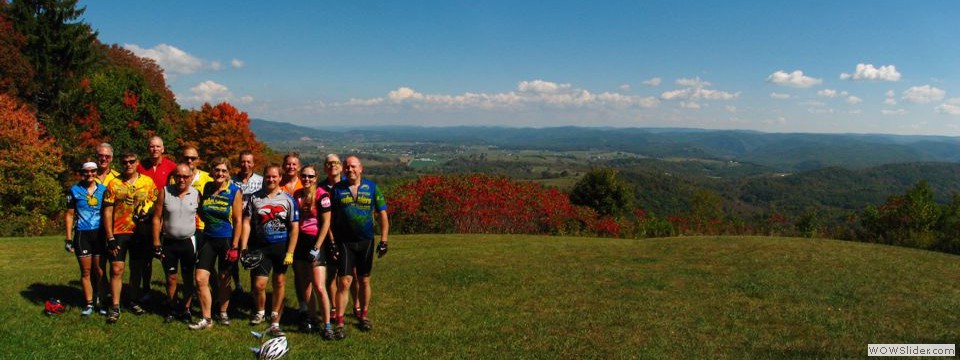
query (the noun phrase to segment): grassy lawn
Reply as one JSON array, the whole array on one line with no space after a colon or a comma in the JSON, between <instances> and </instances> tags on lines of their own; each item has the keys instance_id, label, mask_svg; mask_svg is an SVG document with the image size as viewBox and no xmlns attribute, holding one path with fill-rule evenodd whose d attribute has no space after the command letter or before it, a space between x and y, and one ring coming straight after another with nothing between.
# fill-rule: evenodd
<instances>
[{"instance_id":1,"label":"grassy lawn","mask_svg":"<svg viewBox=\"0 0 960 360\"><path fill-rule=\"evenodd\" d=\"M839 241L756 237L698 237L638 240L493 235L420 235L393 237L390 253L376 262L373 276L374 296L370 314L375 330L364 334L350 327L346 341L324 342L316 335L290 332L291 358L426 358L865 358L867 343L960 343L960 260L958 256L901 248ZM56 296L75 306L80 300L77 265L58 238L0 238L0 283L3 358L54 359L94 358L237 359L251 356L246 347L256 346L245 320L248 309L242 309L231 327L218 326L203 332L189 332L183 323L164 324L158 312L138 317L125 312L119 323L108 327L100 315L82 320L76 307L58 318L41 315L44 298ZM295 306L290 272L287 307ZM154 291L161 290L160 274L155 274Z\"/></svg>"}]
</instances>

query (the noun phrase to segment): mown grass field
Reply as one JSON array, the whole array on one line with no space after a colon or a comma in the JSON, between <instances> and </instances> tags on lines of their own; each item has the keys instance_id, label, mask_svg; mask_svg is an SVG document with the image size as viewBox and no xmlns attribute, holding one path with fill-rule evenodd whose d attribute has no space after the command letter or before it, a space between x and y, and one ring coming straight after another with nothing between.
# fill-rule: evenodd
<instances>
[{"instance_id":1,"label":"mown grass field","mask_svg":"<svg viewBox=\"0 0 960 360\"><path fill-rule=\"evenodd\" d=\"M458 358L863 358L868 343L960 343L960 260L958 256L901 248L840 241L757 237L698 237L637 240L493 235L422 235L392 237L390 254L376 262L373 274L374 297L370 315L376 329L366 334L349 327L347 340L324 343L317 335L289 332L291 359ZM55 359L99 358L222 359L250 358L248 347L256 345L245 320L199 332L188 331L183 323L163 324L161 315L153 313L138 317L125 312L118 325L106 325L100 315L82 320L76 307L58 318L41 315L43 300L53 295L75 304L80 298L76 261L63 251L60 238L0 238L0 347L0 358ZM288 309L296 304L292 292L288 289ZM160 275L155 274L154 290L161 290Z\"/></svg>"}]
</instances>

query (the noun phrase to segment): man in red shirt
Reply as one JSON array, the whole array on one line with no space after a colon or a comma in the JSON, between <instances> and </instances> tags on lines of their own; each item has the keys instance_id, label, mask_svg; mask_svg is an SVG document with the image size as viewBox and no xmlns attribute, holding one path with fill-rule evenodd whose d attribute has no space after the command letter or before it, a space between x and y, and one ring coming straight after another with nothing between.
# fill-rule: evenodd
<instances>
[{"instance_id":1,"label":"man in red shirt","mask_svg":"<svg viewBox=\"0 0 960 360\"><path fill-rule=\"evenodd\" d=\"M145 175L153 179L155 184L161 184L157 186L163 186L169 183L167 179L176 167L176 164L163 156L165 150L163 141L159 136L154 136L149 139L148 148L148 158L141 162L137 169L138 173Z\"/></svg>"}]
</instances>

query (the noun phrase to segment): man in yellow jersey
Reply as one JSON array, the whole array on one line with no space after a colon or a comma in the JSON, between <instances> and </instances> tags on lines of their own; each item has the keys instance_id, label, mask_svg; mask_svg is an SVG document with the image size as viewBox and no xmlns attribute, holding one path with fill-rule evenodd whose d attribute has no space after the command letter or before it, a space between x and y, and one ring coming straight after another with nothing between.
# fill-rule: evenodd
<instances>
[{"instance_id":1,"label":"man in yellow jersey","mask_svg":"<svg viewBox=\"0 0 960 360\"><path fill-rule=\"evenodd\" d=\"M101 143L97 148L98 171L94 181L106 185L110 183L115 178L119 177L120 173L112 168L113 150L112 146L108 143Z\"/></svg>"},{"instance_id":2,"label":"man in yellow jersey","mask_svg":"<svg viewBox=\"0 0 960 360\"><path fill-rule=\"evenodd\" d=\"M108 311L107 324L119 321L122 280L127 251L131 252L131 291L137 292L144 259L138 259L134 247L148 246L152 249L152 241L141 229L146 228L145 221L150 219L151 212L159 192L152 179L137 172L138 158L135 153L126 153L121 156L122 173L120 177L113 180L108 184L104 199L103 212L104 229L107 240L107 257L111 264L110 272L111 274L110 285L112 297L112 308ZM135 302L131 302L130 311L138 315L145 313L144 309ZM152 256L151 251L145 253ZM152 257L144 260L152 261ZM135 295L131 299L137 299Z\"/></svg>"}]
</instances>

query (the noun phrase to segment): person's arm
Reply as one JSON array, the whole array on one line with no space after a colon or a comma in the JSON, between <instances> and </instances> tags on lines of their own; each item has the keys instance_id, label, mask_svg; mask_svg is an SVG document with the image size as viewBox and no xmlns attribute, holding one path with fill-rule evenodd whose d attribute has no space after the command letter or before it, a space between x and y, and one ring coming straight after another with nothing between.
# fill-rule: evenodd
<instances>
[{"instance_id":1,"label":"person's arm","mask_svg":"<svg viewBox=\"0 0 960 360\"><path fill-rule=\"evenodd\" d=\"M243 227L243 213L242 208L243 200L242 202L243 194L239 189L235 196L231 211L231 215L233 219L233 230L231 246L233 248L238 248L240 245L240 239L242 235Z\"/></svg>"},{"instance_id":2,"label":"person's arm","mask_svg":"<svg viewBox=\"0 0 960 360\"><path fill-rule=\"evenodd\" d=\"M152 220L152 234L153 246L157 247L161 246L160 235L163 222L163 204L165 196L166 191L160 191L158 194L157 201L154 206Z\"/></svg>"},{"instance_id":3,"label":"person's arm","mask_svg":"<svg viewBox=\"0 0 960 360\"><path fill-rule=\"evenodd\" d=\"M379 211L381 234L381 242L388 242L389 223L388 216L386 210Z\"/></svg>"},{"instance_id":4,"label":"person's arm","mask_svg":"<svg viewBox=\"0 0 960 360\"><path fill-rule=\"evenodd\" d=\"M74 217L75 211L72 206L66 210L65 215L65 223L66 229L65 242L67 245L68 251L72 252L72 246L69 245L73 242L73 238Z\"/></svg>"},{"instance_id":5,"label":"person's arm","mask_svg":"<svg viewBox=\"0 0 960 360\"><path fill-rule=\"evenodd\" d=\"M242 227L241 232L240 243L239 247L241 251L247 250L248 246L248 242L250 235L251 230L250 217L248 214L244 214L242 222Z\"/></svg>"},{"instance_id":6,"label":"person's arm","mask_svg":"<svg viewBox=\"0 0 960 360\"><path fill-rule=\"evenodd\" d=\"M317 240L313 247L319 249L326 238L330 228L331 214L329 211L320 214L319 217L320 223L320 227ZM331 244L333 243L331 235Z\"/></svg>"}]
</instances>

